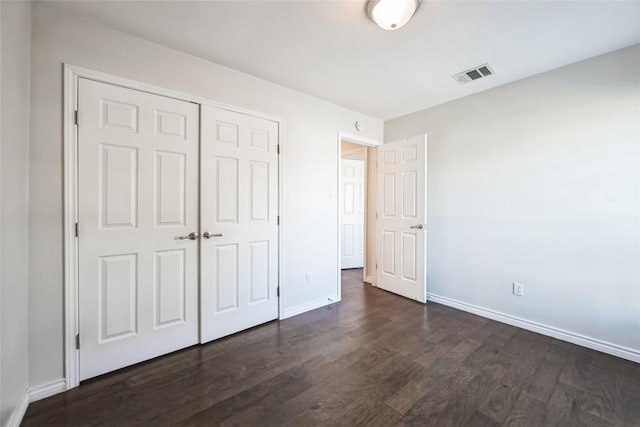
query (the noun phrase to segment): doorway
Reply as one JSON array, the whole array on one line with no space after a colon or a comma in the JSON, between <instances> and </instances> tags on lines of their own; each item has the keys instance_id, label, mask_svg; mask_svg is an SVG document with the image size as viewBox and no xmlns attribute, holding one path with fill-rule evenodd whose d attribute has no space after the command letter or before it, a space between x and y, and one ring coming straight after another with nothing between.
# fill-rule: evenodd
<instances>
[{"instance_id":1,"label":"doorway","mask_svg":"<svg viewBox=\"0 0 640 427\"><path fill-rule=\"evenodd\" d=\"M345 272L350 277L375 286L375 211L375 198L376 184L375 174L377 142L355 136L340 134L338 141L338 275L340 295L342 291L342 282Z\"/></svg>"},{"instance_id":2,"label":"doorway","mask_svg":"<svg viewBox=\"0 0 640 427\"><path fill-rule=\"evenodd\" d=\"M427 175L427 135L423 134L382 145L373 142L339 134L338 151L338 270L339 291L342 296L342 272L349 272L348 277L352 282L358 274L362 281L384 290L424 303L427 295L426 259L427 255L426 239ZM352 161L362 159L364 156L363 199L362 207L364 212L363 261L362 271L349 271L356 266L358 252L350 248L358 248L359 236L351 231L351 224L357 224L357 220L350 217L351 213L358 213L358 208L352 208L351 199L359 198L357 190L353 189L359 182ZM357 257L349 257L352 253Z\"/></svg>"}]
</instances>

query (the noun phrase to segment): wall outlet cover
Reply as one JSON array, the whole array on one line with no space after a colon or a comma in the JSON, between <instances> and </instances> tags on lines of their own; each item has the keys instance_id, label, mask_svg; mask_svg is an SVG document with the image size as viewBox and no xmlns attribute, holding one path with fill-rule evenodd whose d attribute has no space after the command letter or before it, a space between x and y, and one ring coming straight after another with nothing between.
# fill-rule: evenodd
<instances>
[{"instance_id":1,"label":"wall outlet cover","mask_svg":"<svg viewBox=\"0 0 640 427\"><path fill-rule=\"evenodd\" d=\"M513 282L513 294L517 296L523 296L524 292L524 284L519 283L517 282Z\"/></svg>"}]
</instances>

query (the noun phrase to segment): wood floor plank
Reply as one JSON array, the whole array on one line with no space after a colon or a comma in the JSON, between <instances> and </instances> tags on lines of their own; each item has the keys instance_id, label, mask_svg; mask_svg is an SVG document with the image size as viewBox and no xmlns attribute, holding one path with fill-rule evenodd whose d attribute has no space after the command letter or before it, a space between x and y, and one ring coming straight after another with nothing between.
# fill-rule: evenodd
<instances>
[{"instance_id":1,"label":"wood floor plank","mask_svg":"<svg viewBox=\"0 0 640 427\"><path fill-rule=\"evenodd\" d=\"M519 393L519 395L510 413L503 424L506 427L515 427L540 426L544 425L544 419L546 414L544 401L542 402L526 392Z\"/></svg>"},{"instance_id":2,"label":"wood floor plank","mask_svg":"<svg viewBox=\"0 0 640 427\"><path fill-rule=\"evenodd\" d=\"M528 331L517 331L504 347L500 349L500 353L509 360L509 366L502 379L493 390L480 408L480 412L490 417L499 423L503 423L511 412L513 407L520 398L524 390L528 388L533 381L547 351L549 344L544 338Z\"/></svg>"},{"instance_id":3,"label":"wood floor plank","mask_svg":"<svg viewBox=\"0 0 640 427\"><path fill-rule=\"evenodd\" d=\"M616 374L616 387L614 417L614 424L617 426L630 427L640 427L640 365L629 361L618 359L610 359L613 363Z\"/></svg>"},{"instance_id":4,"label":"wood floor plank","mask_svg":"<svg viewBox=\"0 0 640 427\"><path fill-rule=\"evenodd\" d=\"M417 363L421 364L425 369L424 371L414 377L384 402L403 416L410 410L421 400L428 394L432 394L437 390L439 383L454 373L459 367L461 363L467 356L475 351L482 344L474 340L463 340L454 346L453 343L440 343L426 359L430 363L424 366L425 355L421 355L417 357Z\"/></svg>"}]
</instances>

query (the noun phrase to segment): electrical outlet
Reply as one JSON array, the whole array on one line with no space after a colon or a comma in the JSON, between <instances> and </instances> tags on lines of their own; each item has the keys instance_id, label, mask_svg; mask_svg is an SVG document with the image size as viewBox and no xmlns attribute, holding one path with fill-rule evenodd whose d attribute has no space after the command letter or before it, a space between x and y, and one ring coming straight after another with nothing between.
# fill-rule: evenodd
<instances>
[{"instance_id":1,"label":"electrical outlet","mask_svg":"<svg viewBox=\"0 0 640 427\"><path fill-rule=\"evenodd\" d=\"M517 296L523 296L524 292L524 284L519 283L517 282L513 282L513 294Z\"/></svg>"},{"instance_id":2,"label":"electrical outlet","mask_svg":"<svg viewBox=\"0 0 640 427\"><path fill-rule=\"evenodd\" d=\"M311 284L312 282L312 277L311 273L306 273L306 282L307 284Z\"/></svg>"}]
</instances>

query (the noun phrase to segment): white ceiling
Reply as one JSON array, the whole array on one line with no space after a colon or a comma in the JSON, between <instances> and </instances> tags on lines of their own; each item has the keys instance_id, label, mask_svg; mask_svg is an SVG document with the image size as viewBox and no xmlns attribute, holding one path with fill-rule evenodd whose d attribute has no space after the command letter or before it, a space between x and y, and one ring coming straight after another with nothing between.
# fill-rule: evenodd
<instances>
[{"instance_id":1,"label":"white ceiling","mask_svg":"<svg viewBox=\"0 0 640 427\"><path fill-rule=\"evenodd\" d=\"M76 14L120 30L212 61L382 119L392 118L640 42L640 1L424 1L411 22L405 28L390 32L379 29L365 15L365 1L315 1L163 1L117 2L75 1L58 3ZM451 78L453 74L484 63L491 65L496 75L461 86Z\"/></svg>"}]
</instances>

